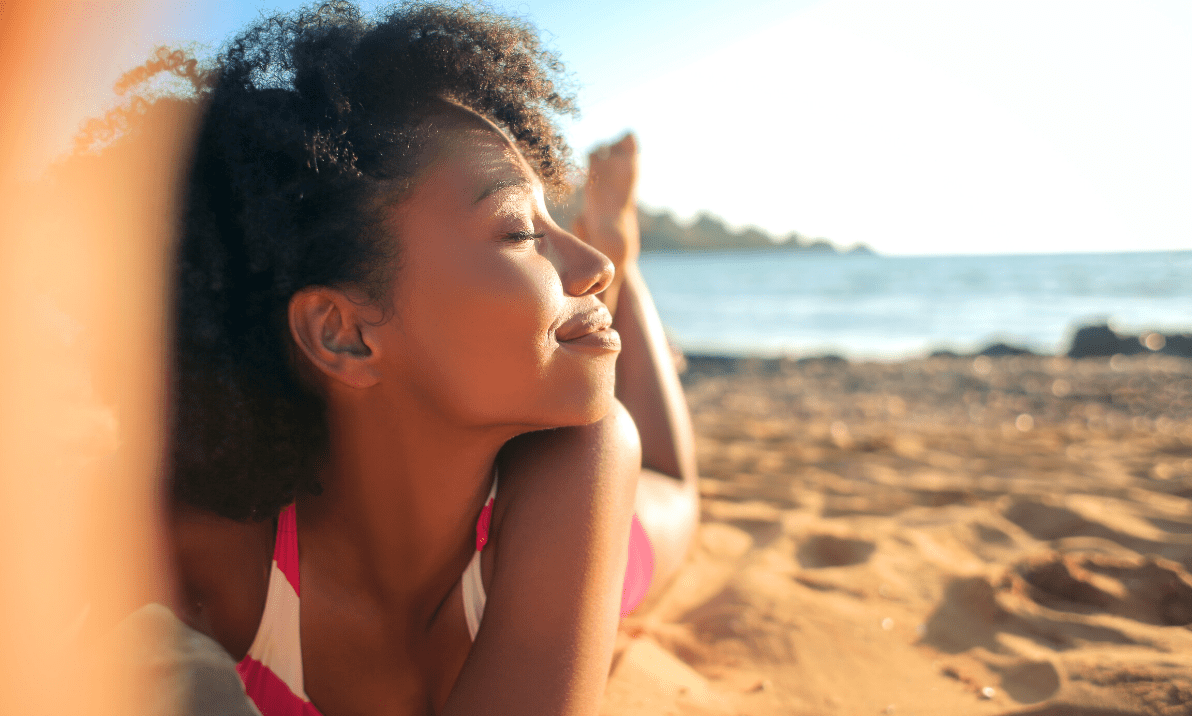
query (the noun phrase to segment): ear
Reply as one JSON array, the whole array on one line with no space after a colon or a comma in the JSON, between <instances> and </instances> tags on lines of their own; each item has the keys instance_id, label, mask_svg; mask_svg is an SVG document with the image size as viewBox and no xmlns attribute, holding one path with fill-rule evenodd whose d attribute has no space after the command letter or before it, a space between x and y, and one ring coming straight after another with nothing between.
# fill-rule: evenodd
<instances>
[{"instance_id":1,"label":"ear","mask_svg":"<svg viewBox=\"0 0 1192 716\"><path fill-rule=\"evenodd\" d=\"M330 378L352 388L368 388L381 380L378 365L380 355L380 344L375 331L377 323L368 321L377 310L363 301L354 300L342 291L327 287L313 286L298 291L289 301L288 316L292 336L299 349L313 367Z\"/></svg>"}]
</instances>

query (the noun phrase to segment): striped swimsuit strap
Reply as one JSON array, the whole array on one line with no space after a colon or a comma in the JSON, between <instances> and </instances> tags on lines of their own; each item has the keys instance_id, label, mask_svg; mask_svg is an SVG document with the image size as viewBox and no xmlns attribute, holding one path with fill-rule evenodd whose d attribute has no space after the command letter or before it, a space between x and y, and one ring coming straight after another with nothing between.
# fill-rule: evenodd
<instances>
[{"instance_id":1,"label":"striped swimsuit strap","mask_svg":"<svg viewBox=\"0 0 1192 716\"><path fill-rule=\"evenodd\" d=\"M246 691L264 716L321 716L304 691L300 634L300 603L301 585L295 508L291 504L280 512L264 613L256 635L247 655L236 667ZM476 551L461 579L464 608L470 635L474 639L482 618L486 597L480 573L480 553L487 542L498 481L494 475L492 487L476 524Z\"/></svg>"},{"instance_id":2,"label":"striped swimsuit strap","mask_svg":"<svg viewBox=\"0 0 1192 716\"><path fill-rule=\"evenodd\" d=\"M265 608L258 631L248 654L236 667L247 692L264 716L322 716L305 694L302 667L299 613L301 591L295 506L290 505L280 514ZM481 577L480 554L488 540L497 483L496 477L478 519L476 530L476 551L461 578L462 601L469 632L474 641L479 629L486 602L486 594ZM639 519L634 514L631 526L628 559L622 590L621 615L626 616L638 606L648 591L653 574L653 549Z\"/></svg>"}]
</instances>

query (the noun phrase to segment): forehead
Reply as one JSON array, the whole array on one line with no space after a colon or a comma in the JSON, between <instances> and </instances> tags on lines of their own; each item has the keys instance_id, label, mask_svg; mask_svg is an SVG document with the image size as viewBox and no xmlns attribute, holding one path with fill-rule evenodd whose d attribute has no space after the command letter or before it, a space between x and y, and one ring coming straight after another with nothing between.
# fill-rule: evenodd
<instances>
[{"instance_id":1,"label":"forehead","mask_svg":"<svg viewBox=\"0 0 1192 716\"><path fill-rule=\"evenodd\" d=\"M491 178L501 175L518 174L537 179L533 170L517 148L502 134L493 129L482 127L455 127L442 132L436 139L437 150L431 166L432 170L444 164L460 165L460 169L475 175L479 178Z\"/></svg>"},{"instance_id":2,"label":"forehead","mask_svg":"<svg viewBox=\"0 0 1192 716\"><path fill-rule=\"evenodd\" d=\"M462 110L444 120L430 120L428 128L430 147L416 194L422 193L451 194L451 204L465 202L469 205L475 204L490 195L506 188L524 188L538 194L543 191L542 183L535 171L508 137L496 127L479 116L462 114Z\"/></svg>"},{"instance_id":3,"label":"forehead","mask_svg":"<svg viewBox=\"0 0 1192 716\"><path fill-rule=\"evenodd\" d=\"M531 168L508 134L487 118L465 107L446 101L441 101L438 110L427 119L424 126L428 133L432 146L432 162L444 159L459 159L462 154L481 152L492 163L499 154L502 161L518 165L518 168L536 176L536 172Z\"/></svg>"}]
</instances>

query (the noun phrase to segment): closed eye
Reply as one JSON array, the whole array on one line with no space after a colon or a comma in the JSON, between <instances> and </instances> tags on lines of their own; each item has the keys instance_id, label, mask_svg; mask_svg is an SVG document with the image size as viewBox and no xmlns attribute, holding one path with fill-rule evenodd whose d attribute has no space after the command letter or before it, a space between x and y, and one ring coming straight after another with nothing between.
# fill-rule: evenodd
<instances>
[{"instance_id":1,"label":"closed eye","mask_svg":"<svg viewBox=\"0 0 1192 716\"><path fill-rule=\"evenodd\" d=\"M545 233L534 233L527 230L513 232L508 234L503 237L503 241L511 243L519 243L532 240L541 239L545 237Z\"/></svg>"}]
</instances>

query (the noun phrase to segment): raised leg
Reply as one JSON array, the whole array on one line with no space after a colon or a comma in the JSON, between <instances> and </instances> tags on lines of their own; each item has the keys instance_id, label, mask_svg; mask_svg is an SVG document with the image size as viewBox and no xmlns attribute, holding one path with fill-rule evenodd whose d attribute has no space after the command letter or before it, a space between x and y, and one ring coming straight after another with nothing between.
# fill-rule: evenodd
<instances>
[{"instance_id":1,"label":"raised leg","mask_svg":"<svg viewBox=\"0 0 1192 716\"><path fill-rule=\"evenodd\" d=\"M618 360L616 394L636 422L642 442L642 472L636 495L636 511L654 549L655 565L650 590L639 610L647 608L675 576L689 549L699 521L698 478L690 416L658 313L637 264L640 247L636 209L637 151L635 137L629 135L590 154L584 208L576 222L575 233L610 257L616 267L616 278L602 296L614 314L614 327L622 336L622 352Z\"/></svg>"}]
</instances>

